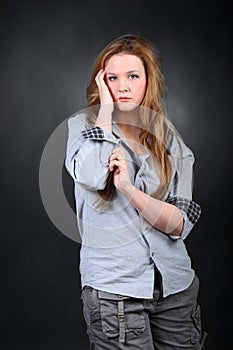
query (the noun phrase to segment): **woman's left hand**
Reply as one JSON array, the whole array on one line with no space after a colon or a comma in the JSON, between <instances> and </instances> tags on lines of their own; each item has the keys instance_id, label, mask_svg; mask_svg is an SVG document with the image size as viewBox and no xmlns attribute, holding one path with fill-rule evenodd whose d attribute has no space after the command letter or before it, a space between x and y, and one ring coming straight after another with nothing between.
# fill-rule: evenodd
<instances>
[{"instance_id":1,"label":"woman's left hand","mask_svg":"<svg viewBox=\"0 0 233 350\"><path fill-rule=\"evenodd\" d=\"M125 153L122 147L116 147L112 152L112 154L110 158L110 162L109 167L110 171L114 171L114 184L115 186L118 190L127 194L132 191L132 185L129 177L128 168L128 162L126 158Z\"/></svg>"}]
</instances>

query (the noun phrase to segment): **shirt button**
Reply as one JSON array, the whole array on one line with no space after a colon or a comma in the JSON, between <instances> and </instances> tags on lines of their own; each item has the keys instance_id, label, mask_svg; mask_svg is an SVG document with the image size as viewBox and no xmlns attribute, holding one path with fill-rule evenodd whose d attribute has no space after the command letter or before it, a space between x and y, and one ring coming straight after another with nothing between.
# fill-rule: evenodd
<instances>
[{"instance_id":1,"label":"shirt button","mask_svg":"<svg viewBox=\"0 0 233 350\"><path fill-rule=\"evenodd\" d=\"M152 252L152 257L156 256L155 255L155 252Z\"/></svg>"}]
</instances>

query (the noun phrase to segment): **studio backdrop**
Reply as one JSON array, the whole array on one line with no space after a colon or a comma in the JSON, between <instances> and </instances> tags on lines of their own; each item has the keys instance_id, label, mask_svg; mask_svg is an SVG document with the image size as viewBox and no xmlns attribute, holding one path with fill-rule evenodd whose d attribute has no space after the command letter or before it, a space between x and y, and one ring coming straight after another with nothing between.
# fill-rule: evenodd
<instances>
[{"instance_id":1,"label":"studio backdrop","mask_svg":"<svg viewBox=\"0 0 233 350\"><path fill-rule=\"evenodd\" d=\"M88 350L88 343L80 299L79 252L81 243L65 232L67 225L63 219L63 228L53 222L52 215L59 216L60 200L59 196L49 214L41 193L51 195L55 184L59 187L67 206L67 220L72 228L74 215L73 183L63 166L61 158L65 143L64 128L58 143L53 141L52 135L70 116L86 107L86 90L97 54L108 42L123 34L135 34L144 36L154 42L161 54L163 71L167 86L166 104L169 117L195 155L194 179L194 198L202 206L202 216L186 241L193 265L201 281L200 294L203 316L203 328L208 331L207 350L229 350L231 346L231 321L232 231L231 216L232 180L231 152L232 146L232 44L231 31L232 5L230 1L215 2L209 1L128 1L123 3L106 1L3 1L0 5L1 47L1 80L0 84L1 112L1 222L1 349L41 349L45 350L72 349ZM47 165L40 174L42 159Z\"/></svg>"}]
</instances>

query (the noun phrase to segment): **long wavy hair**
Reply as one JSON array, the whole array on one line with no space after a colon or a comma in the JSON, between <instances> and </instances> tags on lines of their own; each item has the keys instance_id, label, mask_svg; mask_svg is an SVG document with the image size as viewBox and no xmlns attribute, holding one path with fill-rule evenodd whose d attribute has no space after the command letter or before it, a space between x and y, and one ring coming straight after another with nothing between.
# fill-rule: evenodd
<instances>
[{"instance_id":1,"label":"long wavy hair","mask_svg":"<svg viewBox=\"0 0 233 350\"><path fill-rule=\"evenodd\" d=\"M145 95L140 107L140 118L142 127L142 131L139 138L139 142L150 152L154 166L158 170L159 165L160 186L154 194L156 198L162 199L168 188L172 174L172 166L169 157L169 141L176 131L168 118L164 104L164 100L166 89L164 77L161 71L161 59L158 49L147 39L143 37L134 35L124 35L109 43L98 56L94 66L92 75L89 86L87 88L87 98L89 107L100 105L100 98L98 89L95 78L99 70L105 68L107 62L113 55L122 53L134 55L140 58L143 63L146 75L147 83ZM109 201L113 199L115 193L115 189L113 185L113 171L109 176L104 190L98 191L100 195L105 201ZM98 113L91 113L87 118L89 123L94 124L96 120Z\"/></svg>"}]
</instances>

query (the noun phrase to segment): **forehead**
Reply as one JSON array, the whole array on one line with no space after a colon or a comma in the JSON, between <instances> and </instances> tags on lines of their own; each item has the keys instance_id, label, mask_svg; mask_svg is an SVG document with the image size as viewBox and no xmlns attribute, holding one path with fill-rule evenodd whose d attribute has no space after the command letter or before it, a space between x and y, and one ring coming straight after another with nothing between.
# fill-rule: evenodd
<instances>
[{"instance_id":1,"label":"forehead","mask_svg":"<svg viewBox=\"0 0 233 350\"><path fill-rule=\"evenodd\" d=\"M113 72L122 71L122 70L126 71L139 70L143 70L144 68L142 60L137 56L136 55L124 54L120 53L122 54L116 54L111 57L107 62L105 67L106 71Z\"/></svg>"}]
</instances>

